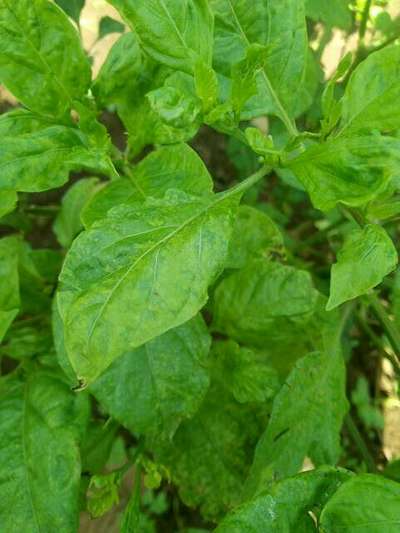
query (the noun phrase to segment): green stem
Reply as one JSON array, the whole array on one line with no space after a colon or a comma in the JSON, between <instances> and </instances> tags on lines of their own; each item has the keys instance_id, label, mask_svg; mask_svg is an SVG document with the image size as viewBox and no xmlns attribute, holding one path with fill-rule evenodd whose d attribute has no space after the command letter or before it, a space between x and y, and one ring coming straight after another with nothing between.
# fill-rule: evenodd
<instances>
[{"instance_id":1,"label":"green stem","mask_svg":"<svg viewBox=\"0 0 400 533\"><path fill-rule=\"evenodd\" d=\"M350 436L358 448L364 460L369 472L377 473L377 468L374 460L365 442L354 421L350 413L348 413L345 419L345 426Z\"/></svg>"},{"instance_id":2,"label":"green stem","mask_svg":"<svg viewBox=\"0 0 400 533\"><path fill-rule=\"evenodd\" d=\"M400 333L394 324L376 293L372 292L365 296L376 316L382 325L390 342L395 353L393 355L391 359L395 369L396 373L400 373Z\"/></svg>"},{"instance_id":3,"label":"green stem","mask_svg":"<svg viewBox=\"0 0 400 533\"><path fill-rule=\"evenodd\" d=\"M253 174L241 182L237 185L227 190L222 193L223 195L228 197L236 194L245 192L261 180L272 170L271 167L264 166Z\"/></svg>"},{"instance_id":4,"label":"green stem","mask_svg":"<svg viewBox=\"0 0 400 533\"><path fill-rule=\"evenodd\" d=\"M366 1L362 15L362 16L359 29L359 35L360 45L363 45L370 13L370 11L372 4L372 0L366 0Z\"/></svg>"}]
</instances>

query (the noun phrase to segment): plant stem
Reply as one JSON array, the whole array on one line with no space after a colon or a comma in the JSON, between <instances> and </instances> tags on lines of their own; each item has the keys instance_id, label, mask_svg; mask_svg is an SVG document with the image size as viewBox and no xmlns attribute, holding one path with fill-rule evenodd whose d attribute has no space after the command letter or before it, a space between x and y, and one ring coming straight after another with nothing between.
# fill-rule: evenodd
<instances>
[{"instance_id":1,"label":"plant stem","mask_svg":"<svg viewBox=\"0 0 400 533\"><path fill-rule=\"evenodd\" d=\"M223 192L222 194L229 197L229 196L243 192L247 191L250 188L257 183L267 175L272 169L268 166L263 166L256 172L241 182L237 185Z\"/></svg>"},{"instance_id":2,"label":"plant stem","mask_svg":"<svg viewBox=\"0 0 400 533\"><path fill-rule=\"evenodd\" d=\"M372 0L366 0L366 1L362 15L362 16L359 29L359 35L360 45L362 46L363 44L366 32L368 20L369 20L370 11L372 4Z\"/></svg>"},{"instance_id":3,"label":"plant stem","mask_svg":"<svg viewBox=\"0 0 400 533\"><path fill-rule=\"evenodd\" d=\"M392 346L395 353L393 355L391 359L393 365L394 365L396 373L400 374L400 333L396 327L393 323L378 296L373 292L371 292L365 296L368 301L376 316L382 325Z\"/></svg>"},{"instance_id":4,"label":"plant stem","mask_svg":"<svg viewBox=\"0 0 400 533\"><path fill-rule=\"evenodd\" d=\"M369 472L376 473L377 469L375 462L365 442L354 421L350 413L348 413L345 419L345 426L350 436L358 448L364 460Z\"/></svg>"}]
</instances>

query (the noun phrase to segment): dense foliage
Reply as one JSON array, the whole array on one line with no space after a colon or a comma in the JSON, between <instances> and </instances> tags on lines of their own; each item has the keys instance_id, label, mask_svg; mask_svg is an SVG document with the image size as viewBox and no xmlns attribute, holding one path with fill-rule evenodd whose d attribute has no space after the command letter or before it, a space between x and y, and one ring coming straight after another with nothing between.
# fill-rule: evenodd
<instances>
[{"instance_id":1,"label":"dense foliage","mask_svg":"<svg viewBox=\"0 0 400 533\"><path fill-rule=\"evenodd\" d=\"M90 54L82 47L78 24L84 0L0 0L0 82L20 102L0 115L0 532L75 533L85 510L95 519L114 512L122 533L168 531L237 533L345 531L388 533L400 531L400 467L396 460L387 464L382 441L383 368L388 369L394 392L400 368L400 282L396 247L400 200L400 24L389 1L357 0L109 0L124 21L102 18L98 37L120 33L99 73L92 79ZM340 62L329 74L321 68L329 41L341 34L344 48Z\"/></svg>"}]
</instances>

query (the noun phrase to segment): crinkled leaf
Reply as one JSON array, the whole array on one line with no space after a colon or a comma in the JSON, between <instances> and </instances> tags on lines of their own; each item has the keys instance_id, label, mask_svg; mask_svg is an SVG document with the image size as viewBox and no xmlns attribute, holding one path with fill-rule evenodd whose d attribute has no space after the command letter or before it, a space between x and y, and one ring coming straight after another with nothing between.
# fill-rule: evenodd
<instances>
[{"instance_id":1,"label":"crinkled leaf","mask_svg":"<svg viewBox=\"0 0 400 533\"><path fill-rule=\"evenodd\" d=\"M352 75L346 88L342 103L342 118L340 129L348 134L362 130L370 130L377 129L381 131L392 131L400 128L400 111L397 103L400 98L400 46L389 46L372 54L358 66Z\"/></svg>"},{"instance_id":2,"label":"crinkled leaf","mask_svg":"<svg viewBox=\"0 0 400 533\"><path fill-rule=\"evenodd\" d=\"M217 360L219 370L224 377L226 385L232 393L234 397L239 403L254 402L264 402L273 396L279 389L279 381L277 373L275 369L267 364L265 360L253 350L240 346L233 341L216 342L213 347L213 355Z\"/></svg>"},{"instance_id":3,"label":"crinkled leaf","mask_svg":"<svg viewBox=\"0 0 400 533\"><path fill-rule=\"evenodd\" d=\"M13 189L26 192L37 192L61 186L68 178L70 171L85 168L109 174L110 170L107 155L102 149L92 145L89 138L83 133L77 129L63 126L52 126L35 132L13 136L3 137L0 149L0 170L1 174L0 189Z\"/></svg>"},{"instance_id":4,"label":"crinkled leaf","mask_svg":"<svg viewBox=\"0 0 400 533\"><path fill-rule=\"evenodd\" d=\"M211 65L213 38L213 19L207 0L108 0L111 4L115 6L138 35L144 50L156 61L174 69L192 73L198 60L202 60L206 64Z\"/></svg>"},{"instance_id":5,"label":"crinkled leaf","mask_svg":"<svg viewBox=\"0 0 400 533\"><path fill-rule=\"evenodd\" d=\"M328 533L338 531L357 531L361 533L398 533L400 524L400 484L377 475L363 474L352 478L342 485L327 503L322 512L320 519L321 530Z\"/></svg>"},{"instance_id":6,"label":"crinkled leaf","mask_svg":"<svg viewBox=\"0 0 400 533\"><path fill-rule=\"evenodd\" d=\"M133 351L129 352L118 358L90 388L95 397L109 414L121 423L134 434L144 434L154 438L162 436L171 437L183 419L192 417L197 410L208 388L209 382L206 366L210 344L210 338L202 318L197 317L179 327L169 331Z\"/></svg>"},{"instance_id":7,"label":"crinkled leaf","mask_svg":"<svg viewBox=\"0 0 400 533\"><path fill-rule=\"evenodd\" d=\"M64 324L66 349L78 377L89 384L118 357L130 349L135 348L170 329L178 326L193 317L207 301L207 289L222 269L225 261L235 208L239 199L235 191L225 194L196 198L177 191L162 200L149 200L141 206L125 204L112 209L106 218L97 222L76 239L67 256L60 276L59 307Z\"/></svg>"},{"instance_id":8,"label":"crinkled leaf","mask_svg":"<svg viewBox=\"0 0 400 533\"><path fill-rule=\"evenodd\" d=\"M272 413L266 430L256 448L254 460L246 486L246 495L252 495L266 488L271 481L283 478L296 473L300 468L306 455L312 450L314 460L318 459L319 464L335 464L339 458L340 448L340 432L344 416L348 408L345 392L345 368L342 355L333 350L326 353L311 353L298 361L281 390L274 399Z\"/></svg>"},{"instance_id":9,"label":"crinkled leaf","mask_svg":"<svg viewBox=\"0 0 400 533\"><path fill-rule=\"evenodd\" d=\"M229 247L229 251L226 268L243 268L252 258L260 256L267 256L270 252L283 250L283 238L279 229L270 217L259 210L249 206L244 205L239 207Z\"/></svg>"},{"instance_id":10,"label":"crinkled leaf","mask_svg":"<svg viewBox=\"0 0 400 533\"><path fill-rule=\"evenodd\" d=\"M80 232L83 227L80 217L81 211L85 204L94 194L98 185L98 178L85 178L75 183L67 192L64 196L61 203L61 208L53 224L53 229L59 242L64 248L68 248L71 244L76 235Z\"/></svg>"},{"instance_id":11,"label":"crinkled leaf","mask_svg":"<svg viewBox=\"0 0 400 533\"><path fill-rule=\"evenodd\" d=\"M20 0L16 2L9 0L0 0L0 80L24 105L37 112L52 116L59 116L72 107L74 99L81 99L86 93L90 85L91 75L90 65L88 59L81 46L78 33L66 16L55 4L47 0Z\"/></svg>"},{"instance_id":12,"label":"crinkled leaf","mask_svg":"<svg viewBox=\"0 0 400 533\"><path fill-rule=\"evenodd\" d=\"M305 72L307 51L307 36L303 3L296 0L257 0L253 2L250 9L247 0L211 0L210 4L216 17L214 60L217 70L230 77L232 66L245 58L247 49L253 44L259 44L267 47L265 55L265 67L258 78L259 84L259 94L257 98L263 102L257 102L258 107L262 106L265 112L270 112L282 117L285 113L282 108L291 116L296 106L296 93L300 90Z\"/></svg>"},{"instance_id":13,"label":"crinkled leaf","mask_svg":"<svg viewBox=\"0 0 400 533\"><path fill-rule=\"evenodd\" d=\"M143 202L146 197L162 198L169 189L178 189L192 195L204 195L211 192L213 187L213 181L202 160L192 148L185 144L179 144L171 146L161 147L148 155L136 166L131 170L129 179L122 179L113 181L99 191L84 208L82 214L82 219L86 227L90 227L95 221L105 217L111 208L122 203L134 201Z\"/></svg>"},{"instance_id":14,"label":"crinkled leaf","mask_svg":"<svg viewBox=\"0 0 400 533\"><path fill-rule=\"evenodd\" d=\"M324 467L308 472L302 473L274 484L270 489L242 505L228 515L216 529L216 533L257 533L263 531L267 531L283 533L297 532L306 533L316 532L315 523L310 513L315 516L340 486L350 478L352 474L344 469Z\"/></svg>"},{"instance_id":15,"label":"crinkled leaf","mask_svg":"<svg viewBox=\"0 0 400 533\"><path fill-rule=\"evenodd\" d=\"M240 342L265 345L267 341L278 340L285 337L288 328L293 324L304 325L310 318L315 309L318 294L313 286L310 273L263 259L255 259L244 268L225 278L216 289L215 295L213 328L218 331L227 335Z\"/></svg>"},{"instance_id":16,"label":"crinkled leaf","mask_svg":"<svg viewBox=\"0 0 400 533\"><path fill-rule=\"evenodd\" d=\"M177 431L171 443L164 442L155 448L156 459L168 469L174 482L179 488L179 494L185 504L194 507L199 507L204 517L216 520L239 502L242 489L251 461L251 452L260 433L261 425L255 409L236 402L224 384L215 382L211 387L200 409L192 419L183 422Z\"/></svg>"},{"instance_id":17,"label":"crinkled leaf","mask_svg":"<svg viewBox=\"0 0 400 533\"><path fill-rule=\"evenodd\" d=\"M373 199L378 193L382 191L400 167L400 143L397 139L375 135L370 136L340 137L331 139L324 143L311 146L299 156L287 162L287 166L291 169L304 186L310 196L315 207L324 211L330 210L339 202L354 206L360 206Z\"/></svg>"},{"instance_id":18,"label":"crinkled leaf","mask_svg":"<svg viewBox=\"0 0 400 533\"><path fill-rule=\"evenodd\" d=\"M344 302L364 294L377 285L382 282L383 278L396 268L398 261L398 257L396 249L388 234L381 226L369 224L363 228L354 230L347 236L343 246L339 251L337 257L337 262L332 266L331 277L330 297L327 306L328 311Z\"/></svg>"},{"instance_id":19,"label":"crinkled leaf","mask_svg":"<svg viewBox=\"0 0 400 533\"><path fill-rule=\"evenodd\" d=\"M12 532L22 531L39 532L56 530L72 532L77 530L79 513L78 502L80 475L80 462L78 446L78 434L75 428L79 398L55 375L46 371L34 371L24 378L14 374L1 379L0 384L1 422L0 453L2 468L0 479L0 513L3 530Z\"/></svg>"}]
</instances>

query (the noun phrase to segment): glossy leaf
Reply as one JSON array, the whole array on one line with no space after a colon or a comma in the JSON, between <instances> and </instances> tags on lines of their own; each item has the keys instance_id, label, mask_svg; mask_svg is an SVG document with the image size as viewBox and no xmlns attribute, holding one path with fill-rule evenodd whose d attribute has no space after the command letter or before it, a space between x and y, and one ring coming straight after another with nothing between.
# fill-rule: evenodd
<instances>
[{"instance_id":1,"label":"glossy leaf","mask_svg":"<svg viewBox=\"0 0 400 533\"><path fill-rule=\"evenodd\" d=\"M20 0L14 2L0 0L0 80L25 106L34 111L52 116L60 116L73 106L74 100L84 97L89 87L91 76L90 65L81 45L77 31L59 7L47 0Z\"/></svg>"},{"instance_id":2,"label":"glossy leaf","mask_svg":"<svg viewBox=\"0 0 400 533\"><path fill-rule=\"evenodd\" d=\"M375 135L370 136L340 137L329 140L322 144L317 144L310 147L303 153L287 163L288 166L305 187L315 207L324 211L330 210L339 202L352 206L360 206L371 200L386 187L389 181L398 171L400 163L399 149L400 143L397 139Z\"/></svg>"},{"instance_id":3,"label":"glossy leaf","mask_svg":"<svg viewBox=\"0 0 400 533\"><path fill-rule=\"evenodd\" d=\"M210 66L212 54L213 18L206 0L109 0L120 12L132 28L138 35L144 50L155 60L169 67L189 73L193 72L195 65L199 59Z\"/></svg>"},{"instance_id":4,"label":"glossy leaf","mask_svg":"<svg viewBox=\"0 0 400 533\"><path fill-rule=\"evenodd\" d=\"M377 285L382 282L383 278L396 268L398 261L397 251L392 241L386 232L381 226L368 224L362 229L353 230L347 237L342 248L338 253L336 263L332 266L330 296L327 306L328 311L344 302L364 294Z\"/></svg>"},{"instance_id":5,"label":"glossy leaf","mask_svg":"<svg viewBox=\"0 0 400 533\"><path fill-rule=\"evenodd\" d=\"M106 218L98 222L76 239L68 254L60 277L61 285L58 297L59 307L64 323L67 352L78 377L88 383L94 379L129 348L135 348L170 329L178 326L193 317L207 301L207 289L223 268L232 225L233 212L239 199L234 191L225 195L216 195L203 198L190 197L180 192L172 193L163 200L149 200L141 206L126 204L111 210Z\"/></svg>"},{"instance_id":6,"label":"glossy leaf","mask_svg":"<svg viewBox=\"0 0 400 533\"><path fill-rule=\"evenodd\" d=\"M364 130L394 131L400 127L400 112L396 103L400 97L399 67L400 63L400 46L390 46L372 54L360 64L351 77L345 91L342 106L342 119L339 130L348 134Z\"/></svg>"},{"instance_id":7,"label":"glossy leaf","mask_svg":"<svg viewBox=\"0 0 400 533\"><path fill-rule=\"evenodd\" d=\"M138 348L119 357L90 388L91 391L106 411L134 434L144 434L154 438L171 437L183 419L189 418L195 414L208 388L209 382L206 366L211 341L202 318L198 317L177 328L169 331Z\"/></svg>"},{"instance_id":8,"label":"glossy leaf","mask_svg":"<svg viewBox=\"0 0 400 533\"><path fill-rule=\"evenodd\" d=\"M78 434L75 429L78 399L63 382L54 375L46 371L31 372L25 379L14 374L1 379L0 384L1 423L0 452L2 471L0 479L0 513L3 530L11 532L30 531L37 533L57 529L61 531L76 531L78 524L78 499L80 476L80 463L78 445Z\"/></svg>"},{"instance_id":9,"label":"glossy leaf","mask_svg":"<svg viewBox=\"0 0 400 533\"><path fill-rule=\"evenodd\" d=\"M268 487L271 481L295 474L300 468L306 455L316 446L318 463L335 465L339 457L340 449L340 431L348 406L345 394L345 367L342 355L331 351L327 353L311 353L298 361L281 390L274 400L272 412L267 428L256 448L254 460L246 486L246 496L253 495Z\"/></svg>"},{"instance_id":10,"label":"glossy leaf","mask_svg":"<svg viewBox=\"0 0 400 533\"><path fill-rule=\"evenodd\" d=\"M237 533L265 531L311 533L316 531L315 523L313 518L340 486L350 478L352 474L344 469L325 467L308 472L302 473L279 482L273 485L270 490L263 492L258 496L229 513L216 530L216 533Z\"/></svg>"},{"instance_id":11,"label":"glossy leaf","mask_svg":"<svg viewBox=\"0 0 400 533\"><path fill-rule=\"evenodd\" d=\"M399 530L400 518L400 484L377 475L363 474L352 478L341 486L328 502L322 512L320 521L322 530L327 532L356 530L362 533L395 533Z\"/></svg>"}]
</instances>

